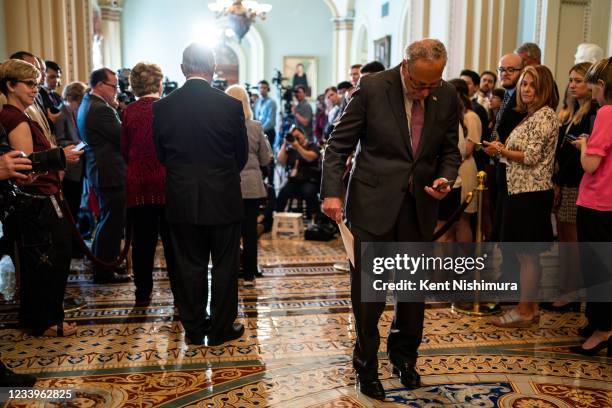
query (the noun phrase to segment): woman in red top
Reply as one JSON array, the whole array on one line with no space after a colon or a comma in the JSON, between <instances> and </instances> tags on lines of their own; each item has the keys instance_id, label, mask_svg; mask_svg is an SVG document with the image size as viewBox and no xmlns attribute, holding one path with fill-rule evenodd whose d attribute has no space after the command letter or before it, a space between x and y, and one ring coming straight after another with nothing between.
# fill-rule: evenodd
<instances>
[{"instance_id":1,"label":"woman in red top","mask_svg":"<svg viewBox=\"0 0 612 408\"><path fill-rule=\"evenodd\" d=\"M19 320L21 325L32 330L34 335L59 336L75 334L77 325L64 322L63 300L71 258L71 232L69 224L61 212L54 196L60 189L60 172L49 172L33 177L21 185L23 190L41 197L30 201L26 206L10 216L7 223L16 239L21 270L20 281L20 299ZM0 90L7 98L7 102L0 113L0 123L6 130L11 148L22 151L26 154L50 149L52 146L37 123L32 120L25 114L25 110L32 104L39 91L40 73L33 65L21 60L9 60L0 66Z\"/></svg>"},{"instance_id":2,"label":"woman in red top","mask_svg":"<svg viewBox=\"0 0 612 408\"><path fill-rule=\"evenodd\" d=\"M153 286L152 272L158 235L161 235L170 283L173 290L173 258L165 215L165 194L166 170L157 159L152 130L153 116L153 103L159 99L163 89L162 85L163 75L160 67L154 64L139 63L131 70L130 81L133 91L139 99L124 110L122 123L121 150L127 165L126 185L128 216L132 223L133 229L132 255L133 259L134 279L136 290L136 303L143 304L150 302Z\"/></svg>"}]
</instances>

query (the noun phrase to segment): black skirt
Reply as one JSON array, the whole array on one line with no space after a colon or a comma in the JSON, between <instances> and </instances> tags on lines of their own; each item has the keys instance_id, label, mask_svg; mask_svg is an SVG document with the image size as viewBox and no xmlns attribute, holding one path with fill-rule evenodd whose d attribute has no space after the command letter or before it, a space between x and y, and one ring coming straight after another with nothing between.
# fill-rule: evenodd
<instances>
[{"instance_id":1,"label":"black skirt","mask_svg":"<svg viewBox=\"0 0 612 408\"><path fill-rule=\"evenodd\" d=\"M536 242L549 243L553 241L553 233L551 220L551 216L554 194L553 190L531 192L508 195L506 199L502 221L501 238L502 242Z\"/></svg>"}]
</instances>

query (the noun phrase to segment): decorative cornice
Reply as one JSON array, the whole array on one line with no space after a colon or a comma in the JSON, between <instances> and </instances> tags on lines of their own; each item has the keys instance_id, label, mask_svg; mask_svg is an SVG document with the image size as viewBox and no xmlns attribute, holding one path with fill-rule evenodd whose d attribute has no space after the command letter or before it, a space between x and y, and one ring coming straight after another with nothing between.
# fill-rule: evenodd
<instances>
[{"instance_id":1,"label":"decorative cornice","mask_svg":"<svg viewBox=\"0 0 612 408\"><path fill-rule=\"evenodd\" d=\"M353 30L353 27L355 18L353 17L342 17L340 18L334 18L332 19L333 25L333 29L337 31L346 30Z\"/></svg>"}]
</instances>

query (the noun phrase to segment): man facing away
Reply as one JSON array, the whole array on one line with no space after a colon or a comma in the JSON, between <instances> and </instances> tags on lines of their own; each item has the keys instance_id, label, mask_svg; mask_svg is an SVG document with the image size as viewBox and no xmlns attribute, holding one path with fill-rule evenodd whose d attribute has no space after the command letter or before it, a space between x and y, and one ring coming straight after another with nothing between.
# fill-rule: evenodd
<instances>
[{"instance_id":1,"label":"man facing away","mask_svg":"<svg viewBox=\"0 0 612 408\"><path fill-rule=\"evenodd\" d=\"M344 207L355 241L355 254L359 255L362 242L412 242L431 241L436 223L438 202L451 190L448 186L439 191L434 190L439 184L456 178L461 159L458 147L458 109L456 92L452 86L441 79L448 56L444 46L439 40L425 39L407 46L402 64L392 69L362 77L359 86L331 135L324 157L321 195L324 199L322 209L331 218L341 223ZM358 255L351 271L351 297L357 335L353 359L360 391L375 399L385 399L385 392L378 378L377 355L380 341L377 323L385 307L385 302L371 303L362 302L361 291L360 260ZM387 342L389 358L403 385L409 388L420 387L420 378L415 368L423 330L424 302L405 303L396 301L394 319ZM361 147L355 159L344 204L342 176L347 157L360 142Z\"/></svg>"},{"instance_id":2,"label":"man facing away","mask_svg":"<svg viewBox=\"0 0 612 408\"><path fill-rule=\"evenodd\" d=\"M209 347L242 337L244 326L234 322L237 316L238 298L239 243L243 208L240 184L240 172L247 162L248 146L245 119L241 102L210 86L215 69L215 60L212 50L198 44L191 44L184 50L181 68L187 80L183 86L153 105L153 135L158 158L167 168L166 209L172 243L176 256L177 289L176 300L187 343L202 344L207 335ZM208 262L212 255L210 314L207 312L208 286Z\"/></svg>"}]
</instances>

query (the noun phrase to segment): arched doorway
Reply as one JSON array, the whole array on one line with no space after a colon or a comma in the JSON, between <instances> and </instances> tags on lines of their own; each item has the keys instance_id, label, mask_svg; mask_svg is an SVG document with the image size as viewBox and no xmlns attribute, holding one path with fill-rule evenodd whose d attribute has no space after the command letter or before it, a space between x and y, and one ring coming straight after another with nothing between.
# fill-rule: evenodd
<instances>
[{"instance_id":1,"label":"arched doorway","mask_svg":"<svg viewBox=\"0 0 612 408\"><path fill-rule=\"evenodd\" d=\"M226 44L220 44L215 49L215 53L217 66L216 73L217 79L222 80L226 80L228 86L239 83L239 59L235 52Z\"/></svg>"}]
</instances>

